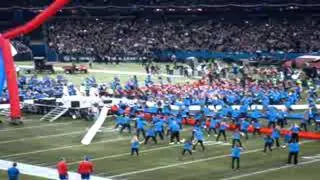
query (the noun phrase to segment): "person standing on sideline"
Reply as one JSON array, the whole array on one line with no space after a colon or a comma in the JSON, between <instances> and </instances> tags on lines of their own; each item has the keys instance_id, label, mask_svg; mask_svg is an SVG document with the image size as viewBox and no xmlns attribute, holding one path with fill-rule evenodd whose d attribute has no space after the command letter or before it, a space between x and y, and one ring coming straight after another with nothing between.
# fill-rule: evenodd
<instances>
[{"instance_id":1,"label":"person standing on sideline","mask_svg":"<svg viewBox=\"0 0 320 180\"><path fill-rule=\"evenodd\" d=\"M90 178L90 176L93 172L93 163L88 160L90 159L86 156L83 161L81 161L78 167L78 172L81 176L81 179L84 180L89 180Z\"/></svg>"},{"instance_id":2,"label":"person standing on sideline","mask_svg":"<svg viewBox=\"0 0 320 180\"><path fill-rule=\"evenodd\" d=\"M239 170L240 168L240 156L242 149L239 145L240 144L236 144L232 149L231 151L232 163L232 169L235 169L235 160L237 164L236 170Z\"/></svg>"},{"instance_id":3,"label":"person standing on sideline","mask_svg":"<svg viewBox=\"0 0 320 180\"><path fill-rule=\"evenodd\" d=\"M289 146L288 150L289 148L288 164L291 164L292 158L294 159L294 164L297 165L298 163L298 155L300 150L300 146L298 142L293 141L289 143L288 148Z\"/></svg>"},{"instance_id":4,"label":"person standing on sideline","mask_svg":"<svg viewBox=\"0 0 320 180\"><path fill-rule=\"evenodd\" d=\"M68 180L68 168L65 158L60 158L62 159L58 162L57 167L56 165L58 171L59 177L60 180Z\"/></svg>"},{"instance_id":5,"label":"person standing on sideline","mask_svg":"<svg viewBox=\"0 0 320 180\"><path fill-rule=\"evenodd\" d=\"M133 137L131 141L131 156L135 155L134 154L135 152L138 157L139 155L139 148L140 144L137 136L133 136Z\"/></svg>"},{"instance_id":6,"label":"person standing on sideline","mask_svg":"<svg viewBox=\"0 0 320 180\"><path fill-rule=\"evenodd\" d=\"M8 180L18 180L20 172L18 168L17 167L17 163L14 162L12 167L8 169L7 174L8 172Z\"/></svg>"}]
</instances>

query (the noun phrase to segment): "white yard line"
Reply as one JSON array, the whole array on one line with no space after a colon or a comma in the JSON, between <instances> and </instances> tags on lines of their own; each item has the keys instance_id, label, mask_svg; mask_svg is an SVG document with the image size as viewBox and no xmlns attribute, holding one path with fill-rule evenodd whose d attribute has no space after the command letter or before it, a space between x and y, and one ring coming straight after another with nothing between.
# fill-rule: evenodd
<instances>
[{"instance_id":1,"label":"white yard line","mask_svg":"<svg viewBox=\"0 0 320 180\"><path fill-rule=\"evenodd\" d=\"M138 174L148 172L154 171L158 170L163 169L180 166L182 165L186 165L195 163L208 161L210 160L219 159L227 157L230 157L230 154L225 154L227 155L223 155L215 156L207 158L195 160L180 163L176 163L164 166L160 166L152 168L141 170L124 173L116 175L110 176L107 178L113 178L126 176ZM258 152L264 150L262 149L255 149L247 151L246 151L241 154L249 154ZM304 141L306 142L302 142L302 143L315 142L313 141Z\"/></svg>"},{"instance_id":2,"label":"white yard line","mask_svg":"<svg viewBox=\"0 0 320 180\"><path fill-rule=\"evenodd\" d=\"M54 148L51 148L39 150L27 152L21 153L10 154L8 155L0 156L0 158L8 158L18 156L34 154L45 152L52 151L67 149L71 148L87 146L82 144L78 144L76 145L62 146ZM119 141L124 140L128 140L131 138L119 138L115 139L107 140L96 142L90 143L93 144L101 144L105 143ZM114 132L114 130L109 130L111 131L103 131L106 132ZM83 132L82 130L81 132Z\"/></svg>"},{"instance_id":3,"label":"white yard line","mask_svg":"<svg viewBox=\"0 0 320 180\"><path fill-rule=\"evenodd\" d=\"M75 121L71 122L68 122L58 123L42 124L44 125L30 126L24 127L12 128L4 129L0 130L0 133L3 132L15 131L27 129L39 128L46 127L55 126L62 125L66 125L71 124L77 122Z\"/></svg>"},{"instance_id":4,"label":"white yard line","mask_svg":"<svg viewBox=\"0 0 320 180\"><path fill-rule=\"evenodd\" d=\"M53 180L57 180L59 179L58 174L56 169L43 167L27 164L18 162L18 167L21 173L22 174L23 174L40 177ZM11 167L13 162L4 160L0 160L0 169L5 171L10 167ZM69 180L77 180L81 179L79 174L74 172L68 172L69 176ZM93 180L109 180L111 179L95 176L91 176L90 179Z\"/></svg>"},{"instance_id":5,"label":"white yard line","mask_svg":"<svg viewBox=\"0 0 320 180\"><path fill-rule=\"evenodd\" d=\"M23 138L11 140L5 141L0 141L0 144L5 144L24 141L30 140L41 139L45 139L54 137L58 137L71 135L85 133L85 131L81 130L83 131L76 131L68 133L64 133L49 135L42 136L38 136L27 138Z\"/></svg>"},{"instance_id":6,"label":"white yard line","mask_svg":"<svg viewBox=\"0 0 320 180\"><path fill-rule=\"evenodd\" d=\"M241 178L253 176L261 174L270 172L279 170L289 168L297 166L295 165L287 165L279 167L275 168L272 168L260 171L258 171L250 173L244 174L237 176L230 177L228 178L224 178L220 180L230 180L239 179ZM320 162L320 159L316 159L314 160L308 161L299 163L298 166L303 165L311 164L313 163Z\"/></svg>"}]
</instances>

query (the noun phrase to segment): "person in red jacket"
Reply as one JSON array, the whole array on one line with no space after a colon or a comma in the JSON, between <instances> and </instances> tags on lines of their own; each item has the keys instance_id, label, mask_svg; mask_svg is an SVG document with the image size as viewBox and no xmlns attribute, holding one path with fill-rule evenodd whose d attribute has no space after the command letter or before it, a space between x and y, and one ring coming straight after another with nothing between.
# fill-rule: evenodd
<instances>
[{"instance_id":1,"label":"person in red jacket","mask_svg":"<svg viewBox=\"0 0 320 180\"><path fill-rule=\"evenodd\" d=\"M65 158L60 158L62 159L58 162L57 166L56 166L58 171L59 177L60 180L67 180L68 178L68 168Z\"/></svg>"},{"instance_id":2,"label":"person in red jacket","mask_svg":"<svg viewBox=\"0 0 320 180\"><path fill-rule=\"evenodd\" d=\"M78 172L81 176L81 179L84 180L89 180L90 178L90 176L93 172L93 163L89 161L89 158L87 157L85 157L83 161L81 161L78 168Z\"/></svg>"}]
</instances>

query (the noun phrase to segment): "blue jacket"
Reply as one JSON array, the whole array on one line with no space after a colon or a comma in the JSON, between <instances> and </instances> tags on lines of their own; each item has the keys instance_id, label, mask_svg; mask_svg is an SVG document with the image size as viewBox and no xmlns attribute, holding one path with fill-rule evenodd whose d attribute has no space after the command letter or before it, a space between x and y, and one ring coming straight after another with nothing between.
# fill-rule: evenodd
<instances>
[{"instance_id":1,"label":"blue jacket","mask_svg":"<svg viewBox=\"0 0 320 180\"><path fill-rule=\"evenodd\" d=\"M144 129L144 128L146 124L146 123L143 119L139 118L137 121L137 129Z\"/></svg>"},{"instance_id":2,"label":"blue jacket","mask_svg":"<svg viewBox=\"0 0 320 180\"><path fill-rule=\"evenodd\" d=\"M195 131L195 138L198 140L203 141L204 140L203 133L200 128L199 130Z\"/></svg>"},{"instance_id":3,"label":"blue jacket","mask_svg":"<svg viewBox=\"0 0 320 180\"><path fill-rule=\"evenodd\" d=\"M124 117L122 118L123 124L129 124L130 122L130 118L128 117Z\"/></svg>"},{"instance_id":4,"label":"blue jacket","mask_svg":"<svg viewBox=\"0 0 320 180\"><path fill-rule=\"evenodd\" d=\"M15 167L10 167L12 168L9 168L7 172L8 174L8 179L11 180L18 180L19 174L20 174L19 170Z\"/></svg>"},{"instance_id":5,"label":"blue jacket","mask_svg":"<svg viewBox=\"0 0 320 180\"><path fill-rule=\"evenodd\" d=\"M241 148L239 147L236 147L232 148L231 152L231 156L233 157L240 158Z\"/></svg>"},{"instance_id":6,"label":"blue jacket","mask_svg":"<svg viewBox=\"0 0 320 180\"><path fill-rule=\"evenodd\" d=\"M256 129L260 129L261 127L261 123L257 121L258 122L254 122L253 125L253 127Z\"/></svg>"},{"instance_id":7,"label":"blue jacket","mask_svg":"<svg viewBox=\"0 0 320 180\"><path fill-rule=\"evenodd\" d=\"M269 138L270 137L265 137L264 139L265 143L273 143L274 141L271 137Z\"/></svg>"},{"instance_id":8,"label":"blue jacket","mask_svg":"<svg viewBox=\"0 0 320 180\"><path fill-rule=\"evenodd\" d=\"M159 132L163 131L163 122L164 121L160 120L156 122L155 125L155 131Z\"/></svg>"},{"instance_id":9,"label":"blue jacket","mask_svg":"<svg viewBox=\"0 0 320 180\"><path fill-rule=\"evenodd\" d=\"M187 150L191 150L192 148L192 142L190 141L185 141L184 145L184 149Z\"/></svg>"},{"instance_id":10,"label":"blue jacket","mask_svg":"<svg viewBox=\"0 0 320 180\"><path fill-rule=\"evenodd\" d=\"M180 131L180 127L178 123L175 121L174 121L170 124L170 128L171 132L179 132Z\"/></svg>"},{"instance_id":11,"label":"blue jacket","mask_svg":"<svg viewBox=\"0 0 320 180\"><path fill-rule=\"evenodd\" d=\"M139 149L140 143L139 145L139 141L135 141L131 143L131 148Z\"/></svg>"},{"instance_id":12,"label":"blue jacket","mask_svg":"<svg viewBox=\"0 0 320 180\"><path fill-rule=\"evenodd\" d=\"M289 152L299 152L300 151L300 147L299 143L291 143L287 146L289 147Z\"/></svg>"},{"instance_id":13,"label":"blue jacket","mask_svg":"<svg viewBox=\"0 0 320 180\"><path fill-rule=\"evenodd\" d=\"M211 119L210 124L211 129L212 128L216 128L219 122L219 121L215 119Z\"/></svg>"},{"instance_id":14,"label":"blue jacket","mask_svg":"<svg viewBox=\"0 0 320 180\"><path fill-rule=\"evenodd\" d=\"M280 134L279 130L273 129L272 132L271 137L274 138L280 138Z\"/></svg>"},{"instance_id":15,"label":"blue jacket","mask_svg":"<svg viewBox=\"0 0 320 180\"><path fill-rule=\"evenodd\" d=\"M292 127L291 129L292 133L299 133L300 129L299 127Z\"/></svg>"},{"instance_id":16,"label":"blue jacket","mask_svg":"<svg viewBox=\"0 0 320 180\"><path fill-rule=\"evenodd\" d=\"M155 132L153 128L148 128L150 129L147 129L146 135L152 137L156 136L155 135Z\"/></svg>"},{"instance_id":17,"label":"blue jacket","mask_svg":"<svg viewBox=\"0 0 320 180\"><path fill-rule=\"evenodd\" d=\"M250 123L246 121L243 121L241 125L241 130L246 131L247 131L250 125Z\"/></svg>"}]
</instances>

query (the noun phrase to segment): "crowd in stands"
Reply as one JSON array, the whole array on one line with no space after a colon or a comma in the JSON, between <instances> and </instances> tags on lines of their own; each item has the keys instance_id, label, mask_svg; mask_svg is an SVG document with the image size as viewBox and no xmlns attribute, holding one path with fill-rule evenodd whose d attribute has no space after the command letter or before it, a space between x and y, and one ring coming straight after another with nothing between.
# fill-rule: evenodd
<instances>
[{"instance_id":1,"label":"crowd in stands","mask_svg":"<svg viewBox=\"0 0 320 180\"><path fill-rule=\"evenodd\" d=\"M256 51L269 52L281 51L288 52L312 52L320 50L320 37L319 24L315 21L297 21L293 22L276 20L269 24L268 22L262 21L215 22L211 20L177 20L173 21L169 20L151 19L119 20L119 21L92 19L83 19L81 20L68 20L51 23L48 28L49 36L49 45L54 48L60 53L68 54L73 53L93 54L102 58L110 56L111 57L127 55L145 55L153 51L174 50L205 50L219 52L258 52Z\"/></svg>"},{"instance_id":2,"label":"crowd in stands","mask_svg":"<svg viewBox=\"0 0 320 180\"><path fill-rule=\"evenodd\" d=\"M93 0L89 1L85 0L73 0L70 5L74 5L97 6L101 6L112 5L119 6L142 5L196 5L201 4L205 5L238 4L260 4L265 3L274 4L297 3L302 3L300 4L309 3L319 3L315 0L177 0L173 1L167 0L127 0L123 1L111 0ZM8 7L8 5L17 6L29 7L36 6L45 6L52 2L52 0L28 0L18 1L4 0L0 2L0 6Z\"/></svg>"}]
</instances>

